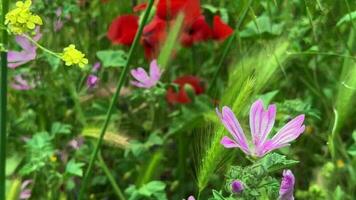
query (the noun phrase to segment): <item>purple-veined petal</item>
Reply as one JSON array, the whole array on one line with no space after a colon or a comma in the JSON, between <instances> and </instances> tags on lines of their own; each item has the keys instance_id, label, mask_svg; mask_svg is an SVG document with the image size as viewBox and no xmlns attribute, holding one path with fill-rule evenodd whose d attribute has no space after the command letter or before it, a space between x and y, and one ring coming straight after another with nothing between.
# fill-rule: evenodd
<instances>
[{"instance_id":1,"label":"purple-veined petal","mask_svg":"<svg viewBox=\"0 0 356 200\"><path fill-rule=\"evenodd\" d=\"M262 100L258 100L251 106L250 113L250 126L252 138L256 149L258 149L267 139L269 134L273 127L275 121L276 111L276 106L274 105L270 105L266 112L264 109Z\"/></svg>"},{"instance_id":2,"label":"purple-veined petal","mask_svg":"<svg viewBox=\"0 0 356 200\"><path fill-rule=\"evenodd\" d=\"M14 77L14 81L11 85L12 88L16 90L29 90L34 88L34 86L28 83L28 81L24 79L23 78L21 75L17 75Z\"/></svg>"},{"instance_id":3,"label":"purple-veined petal","mask_svg":"<svg viewBox=\"0 0 356 200\"><path fill-rule=\"evenodd\" d=\"M259 153L258 151L259 156L262 156L267 153L276 149L284 147L289 145L289 143L297 138L304 132L305 128L303 124L305 116L304 115L300 115L293 119L289 122L279 131L277 133L272 139L268 140L259 148Z\"/></svg>"},{"instance_id":4,"label":"purple-veined petal","mask_svg":"<svg viewBox=\"0 0 356 200\"><path fill-rule=\"evenodd\" d=\"M144 83L136 81L130 81L131 84L137 87L144 88L150 88L150 85L148 85Z\"/></svg>"},{"instance_id":5,"label":"purple-veined petal","mask_svg":"<svg viewBox=\"0 0 356 200\"><path fill-rule=\"evenodd\" d=\"M161 73L159 67L157 63L157 60L152 60L150 64L150 78L155 81L158 81L160 79L161 75Z\"/></svg>"},{"instance_id":6,"label":"purple-veined petal","mask_svg":"<svg viewBox=\"0 0 356 200\"><path fill-rule=\"evenodd\" d=\"M18 67L19 66L26 64L28 61L26 60L24 61L15 62L11 63L8 63L8 67L13 69Z\"/></svg>"},{"instance_id":7,"label":"purple-veined petal","mask_svg":"<svg viewBox=\"0 0 356 200\"><path fill-rule=\"evenodd\" d=\"M222 109L222 113L218 113L220 112L217 109L217 113L220 119L225 127L230 133L233 137L236 142L244 153L248 154L250 153L247 141L242 129L239 123L234 114L230 108L226 106L225 105Z\"/></svg>"},{"instance_id":8,"label":"purple-veined petal","mask_svg":"<svg viewBox=\"0 0 356 200\"><path fill-rule=\"evenodd\" d=\"M279 200L294 200L293 191L294 193L295 178L291 170L284 170L283 173L283 177L282 179L280 188L279 193Z\"/></svg>"},{"instance_id":9,"label":"purple-veined petal","mask_svg":"<svg viewBox=\"0 0 356 200\"><path fill-rule=\"evenodd\" d=\"M140 67L141 68L133 69L131 70L131 74L137 81L144 82L150 79L149 78L149 77L147 73L144 69Z\"/></svg>"},{"instance_id":10,"label":"purple-veined petal","mask_svg":"<svg viewBox=\"0 0 356 200\"><path fill-rule=\"evenodd\" d=\"M220 143L226 148L235 148L240 147L235 141L226 136L224 136L221 141Z\"/></svg>"},{"instance_id":11,"label":"purple-veined petal","mask_svg":"<svg viewBox=\"0 0 356 200\"><path fill-rule=\"evenodd\" d=\"M19 44L20 45L22 49L27 50L33 48L34 46L26 37L22 36L16 36L15 41L16 39L17 44Z\"/></svg>"}]
</instances>

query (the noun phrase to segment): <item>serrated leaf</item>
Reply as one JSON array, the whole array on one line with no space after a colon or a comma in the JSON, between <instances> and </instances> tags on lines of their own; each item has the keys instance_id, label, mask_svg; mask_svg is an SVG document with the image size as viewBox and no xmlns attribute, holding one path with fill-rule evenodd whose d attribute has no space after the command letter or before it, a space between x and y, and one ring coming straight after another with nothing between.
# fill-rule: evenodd
<instances>
[{"instance_id":1,"label":"serrated leaf","mask_svg":"<svg viewBox=\"0 0 356 200\"><path fill-rule=\"evenodd\" d=\"M279 35L282 33L283 25L282 23L277 24L272 22L270 18L267 16L264 15L259 17L247 24L245 29L243 29L240 33L240 37L244 38L249 37L251 37L263 34L275 35Z\"/></svg>"},{"instance_id":2,"label":"serrated leaf","mask_svg":"<svg viewBox=\"0 0 356 200\"><path fill-rule=\"evenodd\" d=\"M127 57L125 52L121 50L113 51L115 50L105 50L101 51L98 51L96 54L99 59L102 63L103 67L122 67L126 64L127 60Z\"/></svg>"},{"instance_id":3,"label":"serrated leaf","mask_svg":"<svg viewBox=\"0 0 356 200\"><path fill-rule=\"evenodd\" d=\"M71 175L79 176L80 178L83 174L82 166L83 168L84 164L85 163L76 163L75 160L71 159L73 160L71 160L67 163L65 172Z\"/></svg>"},{"instance_id":4,"label":"serrated leaf","mask_svg":"<svg viewBox=\"0 0 356 200\"><path fill-rule=\"evenodd\" d=\"M293 160L288 160L286 157L286 156L276 153L272 153L268 154L263 158L259 161L261 163L265 170L272 172L287 168L296 164L300 162L299 161Z\"/></svg>"},{"instance_id":5,"label":"serrated leaf","mask_svg":"<svg viewBox=\"0 0 356 200\"><path fill-rule=\"evenodd\" d=\"M152 181L142 186L138 191L141 195L148 197L149 197L154 194L157 193L164 191L164 190L166 186L164 182L158 181Z\"/></svg>"},{"instance_id":6,"label":"serrated leaf","mask_svg":"<svg viewBox=\"0 0 356 200\"><path fill-rule=\"evenodd\" d=\"M53 122L51 129L51 133L52 135L61 134L70 134L71 132L71 125L65 124L59 122L55 122L54 124Z\"/></svg>"}]
</instances>

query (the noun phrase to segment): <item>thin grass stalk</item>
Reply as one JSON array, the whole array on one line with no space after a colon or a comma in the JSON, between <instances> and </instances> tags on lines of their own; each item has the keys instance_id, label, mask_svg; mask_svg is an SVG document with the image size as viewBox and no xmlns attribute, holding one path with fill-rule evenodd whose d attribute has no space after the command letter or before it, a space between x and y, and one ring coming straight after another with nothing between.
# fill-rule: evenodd
<instances>
[{"instance_id":1,"label":"thin grass stalk","mask_svg":"<svg viewBox=\"0 0 356 200\"><path fill-rule=\"evenodd\" d=\"M208 89L208 94L211 94L212 90L215 86L215 83L222 69L223 64L226 59L227 56L229 51L230 50L234 40L235 40L236 36L237 33L238 35L239 29L240 27L245 18L246 15L249 9L253 2L253 0L249 0L248 4L247 5L238 20L238 23L235 29L235 33L231 36L229 38L227 42L226 46L218 64L217 69L214 74L210 85Z\"/></svg>"},{"instance_id":2,"label":"thin grass stalk","mask_svg":"<svg viewBox=\"0 0 356 200\"><path fill-rule=\"evenodd\" d=\"M224 156L224 149L220 143L221 138L224 136L225 132L224 126L218 125L210 141L208 141L207 147L204 151L203 158L199 167L198 172L198 179L197 181L198 185L199 193L202 192L207 185L210 178L211 174L213 174L216 169L219 162ZM247 104L250 97L253 92L253 88L256 82L252 79L248 79L244 84L239 92L235 102L237 102L233 106L233 111L240 113Z\"/></svg>"},{"instance_id":3,"label":"thin grass stalk","mask_svg":"<svg viewBox=\"0 0 356 200\"><path fill-rule=\"evenodd\" d=\"M115 179L110 172L110 171L105 162L100 152L98 154L98 158L99 164L102 169L106 175L113 188L114 192L118 198L120 200L126 200L126 199L122 191L116 182Z\"/></svg>"},{"instance_id":4,"label":"thin grass stalk","mask_svg":"<svg viewBox=\"0 0 356 200\"><path fill-rule=\"evenodd\" d=\"M147 165L147 167L143 167L140 171L140 175L136 182L136 186L140 187L147 183L151 181L154 176L156 171L160 165L164 157L163 156L164 154L163 149L159 149L153 154Z\"/></svg>"},{"instance_id":5,"label":"thin grass stalk","mask_svg":"<svg viewBox=\"0 0 356 200\"><path fill-rule=\"evenodd\" d=\"M88 184L89 178L91 174L97 155L102 143L105 133L110 121L112 114L115 103L116 104L119 94L124 83L127 77L127 75L129 71L129 67L130 63L133 58L133 56L135 49L138 44L143 31L143 28L146 23L148 19L148 17L153 6L154 0L150 0L148 4L148 6L144 14L143 20L142 20L138 31L136 35L133 43L130 49L127 61L120 76L119 80L117 84L116 90L111 100L111 102L109 108L107 112L105 121L102 127L100 134L100 136L97 142L94 150L91 156L91 158L82 183L78 198L80 200L84 199L83 198L84 193Z\"/></svg>"},{"instance_id":6,"label":"thin grass stalk","mask_svg":"<svg viewBox=\"0 0 356 200\"><path fill-rule=\"evenodd\" d=\"M6 145L7 137L6 128L7 120L6 116L7 112L7 52L3 51L1 54L1 59L0 82L0 137L0 199L5 199L5 187L6 181L5 183L6 165ZM1 15L0 24L3 25L5 20L5 15L8 11L8 0L2 0ZM1 42L6 49L8 42L8 34L6 30L3 30L2 33Z\"/></svg>"}]
</instances>

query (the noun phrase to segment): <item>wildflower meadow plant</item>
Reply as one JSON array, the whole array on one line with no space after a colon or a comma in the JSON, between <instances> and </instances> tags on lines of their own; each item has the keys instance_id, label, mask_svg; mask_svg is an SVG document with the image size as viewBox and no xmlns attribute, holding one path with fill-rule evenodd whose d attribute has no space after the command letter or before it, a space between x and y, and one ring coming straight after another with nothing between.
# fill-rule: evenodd
<instances>
[{"instance_id":1,"label":"wildflower meadow plant","mask_svg":"<svg viewBox=\"0 0 356 200\"><path fill-rule=\"evenodd\" d=\"M22 50L20 51L16 51L12 50L8 51L7 57L8 61L8 67L13 68L15 68L22 65L27 63L35 59L37 54L36 49L37 51L37 46L33 44L32 44L30 40L23 36L16 36L16 41L19 46L21 46ZM39 32L39 28L36 29L36 34L34 35L32 39L37 42L42 36L43 35Z\"/></svg>"},{"instance_id":2,"label":"wildflower meadow plant","mask_svg":"<svg viewBox=\"0 0 356 200\"><path fill-rule=\"evenodd\" d=\"M272 151L289 145L289 143L299 137L304 132L305 128L303 124L305 116L302 114L293 119L284 126L270 139L268 137L274 125L276 116L276 105L270 105L266 111L264 108L262 100L258 100L251 106L250 113L250 124L252 143L250 145L243 131L239 122L232 111L229 107L223 106L221 114L217 109L217 113L221 121L233 137L233 140L225 136L222 138L221 143L226 148L240 148L245 154L253 156L262 157L266 154Z\"/></svg>"},{"instance_id":3,"label":"wildflower meadow plant","mask_svg":"<svg viewBox=\"0 0 356 200\"><path fill-rule=\"evenodd\" d=\"M61 58L65 63L65 65L69 66L73 65L77 65L82 68L87 64L88 64L88 59L85 58L85 54L76 49L74 44L72 44L65 48L64 48Z\"/></svg>"},{"instance_id":4,"label":"wildflower meadow plant","mask_svg":"<svg viewBox=\"0 0 356 200\"><path fill-rule=\"evenodd\" d=\"M161 77L162 73L157 63L157 60L153 60L150 64L149 74L142 68L140 67L136 69L132 69L131 71L131 75L136 79L135 81L131 81L131 84L137 87L144 88L148 89L154 87L159 81Z\"/></svg>"},{"instance_id":5,"label":"wildflower meadow plant","mask_svg":"<svg viewBox=\"0 0 356 200\"><path fill-rule=\"evenodd\" d=\"M25 2L20 1L16 2L16 8L13 9L8 12L5 17L5 23L9 28L11 32L18 35L24 33L29 32L35 29L36 25L40 25L44 24L40 16L33 14L30 10L31 4L32 6L32 1L30 0L25 0Z\"/></svg>"},{"instance_id":6,"label":"wildflower meadow plant","mask_svg":"<svg viewBox=\"0 0 356 200\"><path fill-rule=\"evenodd\" d=\"M294 175L291 170L284 170L283 173L283 177L282 179L280 188L279 193L279 200L294 200L294 196L293 192L294 192L295 179Z\"/></svg>"},{"instance_id":7,"label":"wildflower meadow plant","mask_svg":"<svg viewBox=\"0 0 356 200\"><path fill-rule=\"evenodd\" d=\"M355 29L355 0L334 1L286 0L264 1L243 0L235 1L189 0L13 0L0 0L0 200L36 199L55 200L91 200L100 199L141 200L146 199L169 200L354 200L356 196L356 134L353 108L356 102Z\"/></svg>"}]
</instances>

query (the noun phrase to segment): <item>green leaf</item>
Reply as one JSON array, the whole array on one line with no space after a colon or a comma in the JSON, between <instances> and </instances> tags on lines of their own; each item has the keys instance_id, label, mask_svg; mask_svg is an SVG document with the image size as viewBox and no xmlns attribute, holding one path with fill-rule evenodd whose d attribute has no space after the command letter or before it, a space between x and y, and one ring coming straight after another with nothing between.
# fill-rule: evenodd
<instances>
[{"instance_id":1,"label":"green leaf","mask_svg":"<svg viewBox=\"0 0 356 200\"><path fill-rule=\"evenodd\" d=\"M157 193L164 191L164 190L166 186L164 182L158 181L152 181L142 186L138 191L140 194L146 197L149 197L154 194Z\"/></svg>"},{"instance_id":2,"label":"green leaf","mask_svg":"<svg viewBox=\"0 0 356 200\"><path fill-rule=\"evenodd\" d=\"M59 68L61 61L59 58L54 56L47 53L45 53L43 54L45 59L52 68L54 72L55 71Z\"/></svg>"},{"instance_id":3,"label":"green leaf","mask_svg":"<svg viewBox=\"0 0 356 200\"><path fill-rule=\"evenodd\" d=\"M162 145L164 141L163 142L162 136L161 138L158 134L154 133L150 135L146 143L145 144L147 148L151 147L155 145Z\"/></svg>"},{"instance_id":4,"label":"green leaf","mask_svg":"<svg viewBox=\"0 0 356 200\"><path fill-rule=\"evenodd\" d=\"M15 170L19 165L23 158L24 157L18 154L14 154L10 156L11 157L6 158L6 176L9 176L13 174Z\"/></svg>"},{"instance_id":5,"label":"green leaf","mask_svg":"<svg viewBox=\"0 0 356 200\"><path fill-rule=\"evenodd\" d=\"M348 148L347 152L352 156L356 156L356 144L353 144L352 146Z\"/></svg>"},{"instance_id":6,"label":"green leaf","mask_svg":"<svg viewBox=\"0 0 356 200\"><path fill-rule=\"evenodd\" d=\"M353 131L352 136L353 139L356 144L356 131Z\"/></svg>"},{"instance_id":7,"label":"green leaf","mask_svg":"<svg viewBox=\"0 0 356 200\"><path fill-rule=\"evenodd\" d=\"M219 192L215 190L213 190L213 194L214 200L225 200L225 196L224 198L223 195L222 196L221 191Z\"/></svg>"},{"instance_id":8,"label":"green leaf","mask_svg":"<svg viewBox=\"0 0 356 200\"><path fill-rule=\"evenodd\" d=\"M258 162L261 163L265 170L272 172L287 168L300 162L298 161L292 160L288 160L286 157L286 156L276 153L272 153L268 154Z\"/></svg>"},{"instance_id":9,"label":"green leaf","mask_svg":"<svg viewBox=\"0 0 356 200\"><path fill-rule=\"evenodd\" d=\"M57 134L70 134L71 132L71 125L65 124L58 122L56 122L52 124L51 131L51 133L54 137Z\"/></svg>"},{"instance_id":10,"label":"green leaf","mask_svg":"<svg viewBox=\"0 0 356 200\"><path fill-rule=\"evenodd\" d=\"M346 22L350 22L354 20L355 18L356 20L356 11L354 11L349 13L348 13L343 16L337 23L336 26L340 26L342 24Z\"/></svg>"},{"instance_id":11,"label":"green leaf","mask_svg":"<svg viewBox=\"0 0 356 200\"><path fill-rule=\"evenodd\" d=\"M74 159L71 160L67 163L65 172L68 174L81 177L83 175L83 171L82 168L84 165L84 163L76 163Z\"/></svg>"},{"instance_id":12,"label":"green leaf","mask_svg":"<svg viewBox=\"0 0 356 200\"><path fill-rule=\"evenodd\" d=\"M243 38L252 37L263 34L266 34L274 36L279 35L282 33L283 25L282 23L277 24L272 22L268 16L267 16L264 15L259 17L247 24L245 29L240 32L240 37Z\"/></svg>"},{"instance_id":13,"label":"green leaf","mask_svg":"<svg viewBox=\"0 0 356 200\"><path fill-rule=\"evenodd\" d=\"M102 51L98 51L96 54L102 63L103 67L124 67L127 61L127 56L125 52L121 50L113 51L115 50L104 50Z\"/></svg>"}]
</instances>

